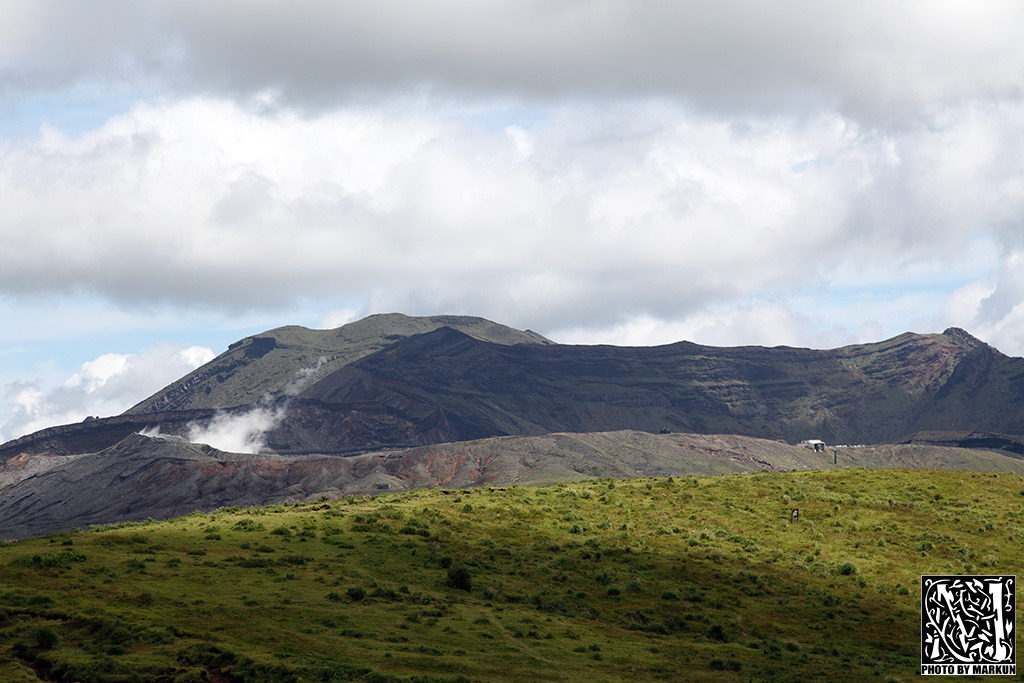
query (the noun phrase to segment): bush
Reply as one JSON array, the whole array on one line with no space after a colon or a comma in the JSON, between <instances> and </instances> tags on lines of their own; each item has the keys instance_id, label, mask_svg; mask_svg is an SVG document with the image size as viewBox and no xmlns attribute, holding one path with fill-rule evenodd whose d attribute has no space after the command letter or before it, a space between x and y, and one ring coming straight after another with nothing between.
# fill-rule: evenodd
<instances>
[{"instance_id":1,"label":"bush","mask_svg":"<svg viewBox=\"0 0 1024 683\"><path fill-rule=\"evenodd\" d=\"M59 635L52 629L48 627L35 627L29 632L29 636L40 650L50 650L58 647L60 640Z\"/></svg>"},{"instance_id":2,"label":"bush","mask_svg":"<svg viewBox=\"0 0 1024 683\"><path fill-rule=\"evenodd\" d=\"M471 589L471 577L468 570L464 567L449 567L447 574L446 585L451 588L469 592Z\"/></svg>"},{"instance_id":3,"label":"bush","mask_svg":"<svg viewBox=\"0 0 1024 683\"><path fill-rule=\"evenodd\" d=\"M17 564L36 569L63 569L70 568L73 562L84 562L87 558L83 553L73 550L66 550L59 553L50 554L52 553L35 554L20 560Z\"/></svg>"},{"instance_id":4,"label":"bush","mask_svg":"<svg viewBox=\"0 0 1024 683\"><path fill-rule=\"evenodd\" d=\"M839 574L845 576L856 574L857 571L856 566L849 562L846 562L839 566Z\"/></svg>"},{"instance_id":5,"label":"bush","mask_svg":"<svg viewBox=\"0 0 1024 683\"><path fill-rule=\"evenodd\" d=\"M742 668L742 663L736 660L723 661L723 660L717 658L709 661L709 666L712 670L721 671L729 670L739 672Z\"/></svg>"},{"instance_id":6,"label":"bush","mask_svg":"<svg viewBox=\"0 0 1024 683\"><path fill-rule=\"evenodd\" d=\"M364 599L366 595L366 590L360 586L354 586L347 589L346 593L349 598L354 601L360 601Z\"/></svg>"}]
</instances>

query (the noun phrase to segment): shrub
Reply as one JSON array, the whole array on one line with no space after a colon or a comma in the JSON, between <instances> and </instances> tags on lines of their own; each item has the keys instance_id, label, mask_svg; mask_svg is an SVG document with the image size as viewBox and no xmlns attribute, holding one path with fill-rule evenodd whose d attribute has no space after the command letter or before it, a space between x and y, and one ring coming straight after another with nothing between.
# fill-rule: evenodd
<instances>
[{"instance_id":1,"label":"shrub","mask_svg":"<svg viewBox=\"0 0 1024 683\"><path fill-rule=\"evenodd\" d=\"M709 639L724 642L728 640L728 638L724 631L723 626L716 624L710 627L707 634Z\"/></svg>"},{"instance_id":2,"label":"shrub","mask_svg":"<svg viewBox=\"0 0 1024 683\"><path fill-rule=\"evenodd\" d=\"M856 567L850 562L846 562L839 566L839 575L847 576L855 574L857 571Z\"/></svg>"},{"instance_id":3,"label":"shrub","mask_svg":"<svg viewBox=\"0 0 1024 683\"><path fill-rule=\"evenodd\" d=\"M35 554L25 558L18 563L24 566L37 569L63 569L70 568L72 563L85 561L86 557L83 553L73 550L66 550L59 553L49 553Z\"/></svg>"},{"instance_id":4,"label":"shrub","mask_svg":"<svg viewBox=\"0 0 1024 683\"><path fill-rule=\"evenodd\" d=\"M32 628L28 636L34 641L36 646L41 650L50 650L58 647L60 641L60 637L53 629L43 626Z\"/></svg>"},{"instance_id":5,"label":"shrub","mask_svg":"<svg viewBox=\"0 0 1024 683\"><path fill-rule=\"evenodd\" d=\"M134 558L129 560L125 563L126 571L130 572L145 573L146 569L144 562Z\"/></svg>"},{"instance_id":6,"label":"shrub","mask_svg":"<svg viewBox=\"0 0 1024 683\"><path fill-rule=\"evenodd\" d=\"M464 567L449 567L447 574L446 585L451 588L469 592L471 589L471 577L468 570Z\"/></svg>"},{"instance_id":7,"label":"shrub","mask_svg":"<svg viewBox=\"0 0 1024 683\"><path fill-rule=\"evenodd\" d=\"M360 586L354 586L347 589L346 593L349 598L354 601L360 601L364 599L366 595L366 590Z\"/></svg>"},{"instance_id":8,"label":"shrub","mask_svg":"<svg viewBox=\"0 0 1024 683\"><path fill-rule=\"evenodd\" d=\"M709 666L712 670L721 671L731 670L732 671L740 671L742 667L741 662L734 660L724 661L717 658L709 661Z\"/></svg>"}]
</instances>

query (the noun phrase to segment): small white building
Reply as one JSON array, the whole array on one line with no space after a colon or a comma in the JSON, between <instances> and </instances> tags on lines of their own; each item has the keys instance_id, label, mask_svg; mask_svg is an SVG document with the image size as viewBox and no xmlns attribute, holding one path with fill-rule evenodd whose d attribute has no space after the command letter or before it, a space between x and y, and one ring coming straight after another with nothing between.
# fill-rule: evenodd
<instances>
[{"instance_id":1,"label":"small white building","mask_svg":"<svg viewBox=\"0 0 1024 683\"><path fill-rule=\"evenodd\" d=\"M826 445L823 441L816 439L808 439L800 442L799 446L800 445L806 448L811 449L817 452L819 451L824 452L826 449Z\"/></svg>"}]
</instances>

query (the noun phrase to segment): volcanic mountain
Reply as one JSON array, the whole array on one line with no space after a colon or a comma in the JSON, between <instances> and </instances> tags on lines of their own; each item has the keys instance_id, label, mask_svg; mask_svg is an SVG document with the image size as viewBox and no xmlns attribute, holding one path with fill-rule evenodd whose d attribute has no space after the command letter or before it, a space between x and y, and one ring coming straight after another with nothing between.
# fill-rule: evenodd
<instances>
[{"instance_id":1,"label":"volcanic mountain","mask_svg":"<svg viewBox=\"0 0 1024 683\"><path fill-rule=\"evenodd\" d=\"M557 431L584 432L624 429L747 435L793 442L813 437L836 443L874 443L890 441L921 430L983 430L1016 433L1024 422L1024 359L1009 357L955 328L938 335L905 334L885 342L826 350L751 347L717 348L684 342L656 347L571 346L523 344L507 346L484 342L447 327L405 340L333 372L299 393L289 413L295 418L271 433L268 443L279 449L302 439L291 429L306 416L336 406L359 406L380 421L415 422L427 439L452 441L506 434L540 434ZM413 435L395 432L380 443L399 443Z\"/></svg>"},{"instance_id":2,"label":"volcanic mountain","mask_svg":"<svg viewBox=\"0 0 1024 683\"><path fill-rule=\"evenodd\" d=\"M1015 434L1024 432L1024 359L1008 357L956 327L939 334L904 334L883 342L823 350L782 347L713 347L684 342L654 347L579 346L558 345L532 332L522 332L477 318L380 315L325 332L287 326L239 341L217 358L119 416L43 430L0 447L0 459L23 453L69 454L102 451L136 430L159 428L163 434L185 434L188 426L264 409L276 417L274 425L262 435L268 450L282 454L345 454L499 436L625 430L733 434L795 442L812 437L839 444L887 443L920 432Z\"/></svg>"},{"instance_id":3,"label":"volcanic mountain","mask_svg":"<svg viewBox=\"0 0 1024 683\"><path fill-rule=\"evenodd\" d=\"M56 455L94 453L110 447L131 434L146 430L172 435L187 435L191 427L208 425L211 420L249 414L255 409L287 404L298 392L335 370L407 338L444 327L463 332L471 338L500 345L525 343L542 345L554 343L533 332L518 330L477 317L442 315L416 318L399 314L381 314L368 317L333 330L313 330L297 326L285 326L239 340L216 358L117 416L87 419L81 423L50 427L0 445L0 461L21 453L46 453ZM283 446L285 452L308 452L324 440L305 439ZM359 406L349 406L351 415L339 418L346 426L361 421ZM321 450L333 452L358 450L345 443L327 444ZM416 442L431 442L420 437Z\"/></svg>"},{"instance_id":4,"label":"volcanic mountain","mask_svg":"<svg viewBox=\"0 0 1024 683\"><path fill-rule=\"evenodd\" d=\"M487 486L607 477L700 475L829 467L915 467L1024 472L1024 439L1008 435L1024 433L1024 359L1008 357L956 327L939 334L904 334L887 341L822 350L781 347L713 347L684 342L655 347L568 346L478 318L451 316L413 318L395 314L371 317L331 331L283 327L240 340L217 358L118 416L49 428L0 446L0 540L86 525L172 516L193 510L425 487ZM226 453L179 437L222 424L253 422L259 416L259 454ZM789 445L812 437L834 444L893 444L820 453Z\"/></svg>"}]
</instances>

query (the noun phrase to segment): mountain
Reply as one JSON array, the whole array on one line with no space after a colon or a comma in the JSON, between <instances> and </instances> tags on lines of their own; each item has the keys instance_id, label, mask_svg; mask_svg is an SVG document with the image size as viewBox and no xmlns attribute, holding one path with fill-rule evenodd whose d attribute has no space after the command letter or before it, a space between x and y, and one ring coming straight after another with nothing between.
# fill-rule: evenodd
<instances>
[{"instance_id":1,"label":"mountain","mask_svg":"<svg viewBox=\"0 0 1024 683\"><path fill-rule=\"evenodd\" d=\"M288 326L241 340L216 359L123 414L49 428L0 446L0 526L10 537L84 525L173 516L193 510L415 488L488 486L614 477L698 475L834 467L923 467L1024 473L1024 417L1024 359L1008 357L957 328L930 335L906 334L886 341L827 350L751 347L721 348L684 342L656 347L569 346L477 318L386 315L323 332ZM251 425L256 415L265 449L260 455L228 453L178 438L148 438L137 432L172 437L223 424ZM832 444L879 444L904 440L905 445L839 449L836 456L787 445L810 437Z\"/></svg>"},{"instance_id":2,"label":"mountain","mask_svg":"<svg viewBox=\"0 0 1024 683\"><path fill-rule=\"evenodd\" d=\"M182 516L191 512L342 497L348 495L431 488L456 488L572 482L598 478L672 477L738 474L762 471L863 468L922 468L1024 473L1024 461L985 451L916 444L845 448L836 455L769 440L727 435L655 434L633 431L622 431L518 437L499 437L343 457L320 455L281 456L228 453L176 437L153 438L134 433L102 452L62 456L21 454L0 465L0 541L90 526Z\"/></svg>"},{"instance_id":3,"label":"mountain","mask_svg":"<svg viewBox=\"0 0 1024 683\"><path fill-rule=\"evenodd\" d=\"M905 334L884 342L824 350L752 347L718 348L684 342L658 347L535 345L501 346L477 340L447 327L404 340L332 372L297 394L286 419L268 435L268 445L280 451L322 433L318 449L332 443L352 448L378 448L393 444L410 445L410 439L456 441L496 435L621 430L738 434L796 442L810 437L845 444L890 442L922 430L980 430L1018 434L1024 425L1024 359L1008 357L957 328L935 335ZM357 424L348 430L326 413L349 409L358 410Z\"/></svg>"},{"instance_id":4,"label":"mountain","mask_svg":"<svg viewBox=\"0 0 1024 683\"><path fill-rule=\"evenodd\" d=\"M50 427L0 445L0 461L22 453L45 453L63 455L98 452L137 432L159 430L165 434L186 436L192 427L206 425L218 416L247 414L254 406L284 402L303 388L343 366L407 338L443 327L459 330L472 338L497 344L553 344L550 340L529 330L521 331L477 317L448 315L413 317L395 313L374 315L332 330L313 330L297 326L285 326L239 340L216 358L117 416L85 419L82 423ZM281 449L290 452L359 450L325 441L323 434L316 438L307 436ZM331 417L347 427L361 422L360 406L332 406ZM443 438L443 433L409 436L404 443L428 443ZM372 433L378 428L376 416L367 416L368 424L354 430ZM414 424L409 429L413 432L430 431Z\"/></svg>"},{"instance_id":5,"label":"mountain","mask_svg":"<svg viewBox=\"0 0 1024 683\"><path fill-rule=\"evenodd\" d=\"M136 430L159 428L161 433L182 435L215 419L245 419L258 409L276 417L263 436L267 449L282 454L348 454L499 436L622 430L733 434L795 442L812 437L839 444L877 443L909 439L915 432L984 432L1000 435L1024 433L1024 359L1008 357L956 327L939 334L904 334L883 342L823 350L782 347L713 347L684 342L654 347L576 346L555 344L531 332L521 332L480 319L450 316L425 317L376 316L327 332L287 326L242 340L219 357L121 415L46 430L0 446L0 460L22 453L69 454L102 451Z\"/></svg>"},{"instance_id":6,"label":"mountain","mask_svg":"<svg viewBox=\"0 0 1024 683\"><path fill-rule=\"evenodd\" d=\"M458 330L472 338L501 345L525 343L548 344L554 343L531 331L521 331L477 317L444 315L440 316L414 317L394 313L374 315L332 330L313 330L298 326L285 326L243 339L230 345L226 352L126 411L134 415L174 410L211 409L228 409L291 395L345 365L406 338L445 327Z\"/></svg>"}]
</instances>

